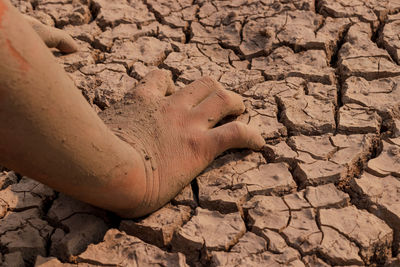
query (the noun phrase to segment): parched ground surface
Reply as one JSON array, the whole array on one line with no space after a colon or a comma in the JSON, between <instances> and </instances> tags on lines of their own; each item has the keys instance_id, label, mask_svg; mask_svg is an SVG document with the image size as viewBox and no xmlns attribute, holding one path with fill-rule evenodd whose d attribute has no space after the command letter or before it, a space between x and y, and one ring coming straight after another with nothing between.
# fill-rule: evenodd
<instances>
[{"instance_id":1,"label":"parched ground surface","mask_svg":"<svg viewBox=\"0 0 400 267\"><path fill-rule=\"evenodd\" d=\"M269 145L262 152L230 151L220 157L189 186L169 204L153 214L140 220L122 220L114 215L74 200L28 178L7 170L0 173L0 262L5 266L302 266L399 266L400 226L400 0L231 0L19 0L12 0L21 12L30 14L45 23L65 30L79 42L80 52L69 55L54 54L90 104L99 112L119 100L150 70L159 68L171 70L178 88L208 74L244 97L248 111L237 119L260 128Z\"/></svg>"}]
</instances>

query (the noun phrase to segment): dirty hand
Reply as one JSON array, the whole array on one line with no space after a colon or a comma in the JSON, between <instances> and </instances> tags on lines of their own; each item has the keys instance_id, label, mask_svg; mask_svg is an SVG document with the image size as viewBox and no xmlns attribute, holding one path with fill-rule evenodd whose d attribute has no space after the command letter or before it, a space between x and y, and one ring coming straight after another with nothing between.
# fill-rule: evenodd
<instances>
[{"instance_id":1,"label":"dirty hand","mask_svg":"<svg viewBox=\"0 0 400 267\"><path fill-rule=\"evenodd\" d=\"M74 40L70 35L63 31L59 29L45 25L36 19L27 15L23 15L25 19L32 27L35 31L49 48L57 48L60 52L67 53L72 53L78 51L78 46Z\"/></svg>"},{"instance_id":2,"label":"dirty hand","mask_svg":"<svg viewBox=\"0 0 400 267\"><path fill-rule=\"evenodd\" d=\"M174 94L174 85L169 72L158 70L149 73L124 101L99 114L106 124L123 140L129 143L137 150L142 153L143 160L146 167L146 192L141 207L132 214L127 214L127 211L121 212L126 216L132 216L143 215L144 211L154 210L160 207L172 198L197 175L217 156L226 150L233 148L249 148L257 150L262 148L265 142L259 133L245 124L235 121L216 127L215 126L221 119L229 115L238 115L244 112L245 108L240 96L230 91L223 89L219 83L207 77L196 81Z\"/></svg>"}]
</instances>

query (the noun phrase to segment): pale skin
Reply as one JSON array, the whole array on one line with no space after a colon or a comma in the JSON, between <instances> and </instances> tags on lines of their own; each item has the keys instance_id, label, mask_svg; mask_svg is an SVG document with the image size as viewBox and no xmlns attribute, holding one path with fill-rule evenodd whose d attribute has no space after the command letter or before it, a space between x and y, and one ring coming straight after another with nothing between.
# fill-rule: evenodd
<instances>
[{"instance_id":1,"label":"pale skin","mask_svg":"<svg viewBox=\"0 0 400 267\"><path fill-rule=\"evenodd\" d=\"M0 164L39 181L57 190L80 200L114 212L123 217L139 217L158 209L172 198L210 163L213 159L224 151L233 148L261 149L265 143L258 132L246 125L236 121L215 127L220 120L228 115L240 115L245 109L240 96L223 88L218 82L205 77L174 93L174 85L168 71L152 71L120 102L98 115L92 109L45 45L57 48L64 52L72 52L78 49L72 38L59 30L47 27L34 20L24 17L6 0L0 1Z\"/></svg>"}]
</instances>

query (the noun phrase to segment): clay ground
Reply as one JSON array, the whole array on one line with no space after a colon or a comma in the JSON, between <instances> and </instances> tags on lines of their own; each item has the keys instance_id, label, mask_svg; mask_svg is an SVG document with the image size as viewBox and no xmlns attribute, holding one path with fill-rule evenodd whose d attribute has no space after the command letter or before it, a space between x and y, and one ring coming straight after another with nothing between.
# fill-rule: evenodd
<instances>
[{"instance_id":1,"label":"clay ground","mask_svg":"<svg viewBox=\"0 0 400 267\"><path fill-rule=\"evenodd\" d=\"M209 0L12 0L19 10L68 32L79 42L80 52L69 55L54 54L96 111L105 109L123 97L150 70L159 68L171 70L178 88L208 74L244 97L248 111L238 119L260 129L269 145L259 153L244 150L226 152L167 206L142 220L122 220L115 215L74 200L28 178L5 169L0 175L0 261L5 266L294 266L399 266L400 224L400 0L258 0L213 1Z\"/></svg>"}]
</instances>

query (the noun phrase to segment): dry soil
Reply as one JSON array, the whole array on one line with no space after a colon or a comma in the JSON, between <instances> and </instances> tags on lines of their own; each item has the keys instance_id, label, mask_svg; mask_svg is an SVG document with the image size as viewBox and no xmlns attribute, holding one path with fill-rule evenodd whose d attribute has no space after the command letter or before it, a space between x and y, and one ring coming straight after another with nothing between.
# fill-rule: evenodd
<instances>
[{"instance_id":1,"label":"dry soil","mask_svg":"<svg viewBox=\"0 0 400 267\"><path fill-rule=\"evenodd\" d=\"M99 112L122 98L150 70L158 68L170 70L178 88L208 74L245 98L247 112L237 119L259 128L268 144L263 152L230 151L220 157L189 186L169 204L148 217L137 220L123 220L112 214L72 199L30 179L5 169L0 175L0 263L5 266L289 266L399 266L400 224L400 0L394 0L157 0L11 0L19 10L71 34L79 42L79 52L68 55L54 53L89 103Z\"/></svg>"}]
</instances>

